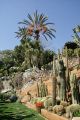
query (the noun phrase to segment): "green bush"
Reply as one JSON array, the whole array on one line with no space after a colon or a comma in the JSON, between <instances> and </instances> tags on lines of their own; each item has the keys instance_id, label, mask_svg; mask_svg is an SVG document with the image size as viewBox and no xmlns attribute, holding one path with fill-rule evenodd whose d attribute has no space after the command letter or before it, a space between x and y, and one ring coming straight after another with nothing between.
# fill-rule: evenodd
<instances>
[{"instance_id":1,"label":"green bush","mask_svg":"<svg viewBox=\"0 0 80 120\"><path fill-rule=\"evenodd\" d=\"M9 98L11 102L16 102L17 100L17 96L15 95L13 95Z\"/></svg>"},{"instance_id":2,"label":"green bush","mask_svg":"<svg viewBox=\"0 0 80 120\"><path fill-rule=\"evenodd\" d=\"M73 113L73 117L80 117L80 111L78 110L74 112Z\"/></svg>"},{"instance_id":3,"label":"green bush","mask_svg":"<svg viewBox=\"0 0 80 120\"><path fill-rule=\"evenodd\" d=\"M3 95L4 94L0 93L0 100L3 100Z\"/></svg>"}]
</instances>

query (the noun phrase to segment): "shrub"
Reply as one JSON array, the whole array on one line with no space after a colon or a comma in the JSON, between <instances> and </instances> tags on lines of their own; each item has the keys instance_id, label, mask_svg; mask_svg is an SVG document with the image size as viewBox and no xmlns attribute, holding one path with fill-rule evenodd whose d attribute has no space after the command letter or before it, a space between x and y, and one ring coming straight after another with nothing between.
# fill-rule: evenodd
<instances>
[{"instance_id":1,"label":"shrub","mask_svg":"<svg viewBox=\"0 0 80 120\"><path fill-rule=\"evenodd\" d=\"M69 106L66 108L66 117L69 117L67 118L74 116L72 115L78 111L80 111L80 105L78 104L73 104Z\"/></svg>"},{"instance_id":2,"label":"shrub","mask_svg":"<svg viewBox=\"0 0 80 120\"><path fill-rule=\"evenodd\" d=\"M0 100L3 100L3 95L4 94L0 93Z\"/></svg>"},{"instance_id":3,"label":"shrub","mask_svg":"<svg viewBox=\"0 0 80 120\"><path fill-rule=\"evenodd\" d=\"M17 96L16 95L12 95L10 98L11 103L12 102L16 102L17 100Z\"/></svg>"},{"instance_id":4,"label":"shrub","mask_svg":"<svg viewBox=\"0 0 80 120\"><path fill-rule=\"evenodd\" d=\"M73 117L80 117L80 111L78 110L75 112L73 112Z\"/></svg>"}]
</instances>

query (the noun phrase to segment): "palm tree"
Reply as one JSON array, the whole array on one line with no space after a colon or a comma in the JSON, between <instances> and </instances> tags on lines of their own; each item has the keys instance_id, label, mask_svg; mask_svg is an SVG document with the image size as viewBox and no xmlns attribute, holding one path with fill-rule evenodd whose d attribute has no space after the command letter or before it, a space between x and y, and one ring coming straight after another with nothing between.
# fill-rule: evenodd
<instances>
[{"instance_id":1,"label":"palm tree","mask_svg":"<svg viewBox=\"0 0 80 120\"><path fill-rule=\"evenodd\" d=\"M37 40L39 40L40 36L43 35L44 36L47 41L48 39L47 38L48 36L51 40L53 36L54 37L56 36L52 33L55 32L55 29L50 28L49 25L52 25L54 23L49 23L47 22L48 18L49 17L45 16L42 12L42 14L38 14L37 11L36 11L33 16L33 17L29 14L28 13L28 18L29 20L24 19L22 22L20 22L18 23L26 26L21 28L22 27L19 27L19 31L17 32L15 33L17 33L17 37L21 37L21 39L28 37L33 37Z\"/></svg>"},{"instance_id":2,"label":"palm tree","mask_svg":"<svg viewBox=\"0 0 80 120\"><path fill-rule=\"evenodd\" d=\"M26 61L30 61L29 63L31 63L31 55L32 57L31 53L32 55L33 53L33 59L36 58L37 64L38 68L40 65L38 63L40 61L41 55L42 50L40 50L41 48L39 40L40 36L44 36L46 40L48 40L47 38L48 36L51 40L53 36L54 37L56 36L52 33L55 32L55 29L50 28L49 24L50 25L53 25L53 23L49 23L47 22L48 18L49 17L45 16L42 12L42 14L38 14L37 11L33 14L33 18L29 13L28 16L28 20L25 19L21 22L18 23L20 24L24 27L19 27L18 33L17 31L16 34L17 32L17 37L21 39L22 40L28 40L26 39L30 37L31 40L32 37L36 40L35 43L34 47L35 45L38 47L33 48L32 46L31 48L31 44L29 47L26 47L27 49L25 54L28 56L29 54L30 59Z\"/></svg>"}]
</instances>

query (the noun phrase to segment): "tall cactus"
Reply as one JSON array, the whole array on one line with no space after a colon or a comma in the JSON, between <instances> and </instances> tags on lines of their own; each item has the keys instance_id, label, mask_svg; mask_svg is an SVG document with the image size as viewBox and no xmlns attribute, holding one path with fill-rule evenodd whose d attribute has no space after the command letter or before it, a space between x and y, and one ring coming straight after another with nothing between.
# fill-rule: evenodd
<instances>
[{"instance_id":1,"label":"tall cactus","mask_svg":"<svg viewBox=\"0 0 80 120\"><path fill-rule=\"evenodd\" d=\"M66 82L67 88L68 90L70 86L69 83L69 74L68 61L68 50L66 45Z\"/></svg>"},{"instance_id":2,"label":"tall cactus","mask_svg":"<svg viewBox=\"0 0 80 120\"><path fill-rule=\"evenodd\" d=\"M37 81L37 95L39 98L39 86Z\"/></svg>"},{"instance_id":3,"label":"tall cactus","mask_svg":"<svg viewBox=\"0 0 80 120\"><path fill-rule=\"evenodd\" d=\"M53 107L56 103L56 81L57 83L56 74L56 66L55 55L53 58L53 68L52 81L52 105Z\"/></svg>"},{"instance_id":4,"label":"tall cactus","mask_svg":"<svg viewBox=\"0 0 80 120\"><path fill-rule=\"evenodd\" d=\"M60 49L58 49L58 62L60 59Z\"/></svg>"},{"instance_id":5,"label":"tall cactus","mask_svg":"<svg viewBox=\"0 0 80 120\"><path fill-rule=\"evenodd\" d=\"M39 86L39 97L46 97L48 94L47 84L46 86L45 83L44 84L41 78L41 82Z\"/></svg>"},{"instance_id":6,"label":"tall cactus","mask_svg":"<svg viewBox=\"0 0 80 120\"><path fill-rule=\"evenodd\" d=\"M61 101L62 99L64 101L66 98L66 86L65 73L65 69L63 60L60 60L59 63L59 71L58 72L60 73L58 73L60 81L60 97L59 95Z\"/></svg>"},{"instance_id":7,"label":"tall cactus","mask_svg":"<svg viewBox=\"0 0 80 120\"><path fill-rule=\"evenodd\" d=\"M71 74L70 77L70 83L72 95L72 102L73 104L77 103L77 94L76 81L76 75L75 74Z\"/></svg>"}]
</instances>

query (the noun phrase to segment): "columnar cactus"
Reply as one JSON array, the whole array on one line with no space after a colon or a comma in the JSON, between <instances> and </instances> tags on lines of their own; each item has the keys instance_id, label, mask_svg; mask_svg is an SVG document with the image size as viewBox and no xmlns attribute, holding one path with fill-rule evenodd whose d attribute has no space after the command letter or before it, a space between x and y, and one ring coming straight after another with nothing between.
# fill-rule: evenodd
<instances>
[{"instance_id":1,"label":"columnar cactus","mask_svg":"<svg viewBox=\"0 0 80 120\"><path fill-rule=\"evenodd\" d=\"M66 86L65 73L65 69L63 60L60 60L59 63L59 69L58 73L59 71L58 75L60 80L60 97L59 95L61 101L62 99L64 101L66 98Z\"/></svg>"},{"instance_id":2,"label":"columnar cactus","mask_svg":"<svg viewBox=\"0 0 80 120\"><path fill-rule=\"evenodd\" d=\"M70 77L70 84L72 95L72 102L73 104L77 103L77 92L76 79L76 75L75 74L71 74Z\"/></svg>"},{"instance_id":3,"label":"columnar cactus","mask_svg":"<svg viewBox=\"0 0 80 120\"><path fill-rule=\"evenodd\" d=\"M56 64L55 57L54 55L53 62L53 68L52 81L52 105L53 107L56 103L56 85L57 81L56 76Z\"/></svg>"},{"instance_id":4,"label":"columnar cactus","mask_svg":"<svg viewBox=\"0 0 80 120\"><path fill-rule=\"evenodd\" d=\"M43 83L42 79L41 82L39 86L39 97L46 97L48 94L48 90L46 85L44 84L46 83Z\"/></svg>"},{"instance_id":5,"label":"columnar cactus","mask_svg":"<svg viewBox=\"0 0 80 120\"><path fill-rule=\"evenodd\" d=\"M67 82L66 86L67 84L67 89L69 89L69 75L68 62L68 50L66 46L66 84Z\"/></svg>"},{"instance_id":6,"label":"columnar cactus","mask_svg":"<svg viewBox=\"0 0 80 120\"><path fill-rule=\"evenodd\" d=\"M53 76L52 81L52 87L53 85L52 94L53 101L52 102L52 106L56 105L56 85L57 81L56 76Z\"/></svg>"},{"instance_id":7,"label":"columnar cactus","mask_svg":"<svg viewBox=\"0 0 80 120\"><path fill-rule=\"evenodd\" d=\"M39 98L39 86L37 82L37 95Z\"/></svg>"}]
</instances>

